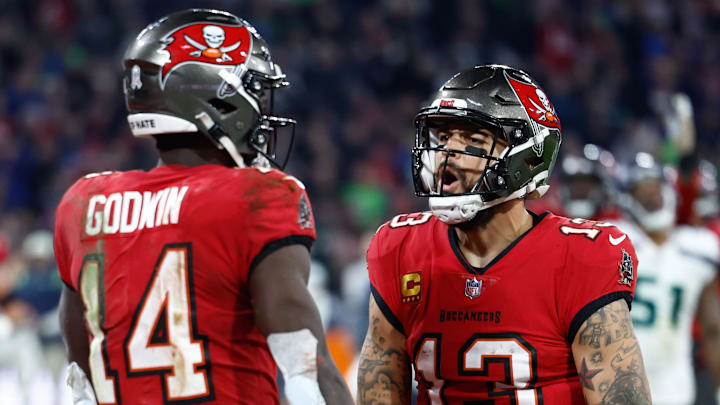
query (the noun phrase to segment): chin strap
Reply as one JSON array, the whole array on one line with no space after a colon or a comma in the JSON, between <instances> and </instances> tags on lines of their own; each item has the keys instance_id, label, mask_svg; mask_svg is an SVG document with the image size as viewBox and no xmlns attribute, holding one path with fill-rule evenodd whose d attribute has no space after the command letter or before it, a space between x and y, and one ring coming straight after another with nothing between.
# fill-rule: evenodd
<instances>
[{"instance_id":1,"label":"chin strap","mask_svg":"<svg viewBox=\"0 0 720 405\"><path fill-rule=\"evenodd\" d=\"M238 167L242 168L246 167L243 159L237 150L234 144L230 139L230 138L226 136L222 136L218 140L231 157Z\"/></svg>"},{"instance_id":2,"label":"chin strap","mask_svg":"<svg viewBox=\"0 0 720 405\"><path fill-rule=\"evenodd\" d=\"M485 204L479 195L467 195L463 196L435 197L429 197L429 205L432 213L442 221L449 224L455 224L465 222L473 219Z\"/></svg>"},{"instance_id":3,"label":"chin strap","mask_svg":"<svg viewBox=\"0 0 720 405\"><path fill-rule=\"evenodd\" d=\"M235 145L219 125L215 123L209 115L205 112L201 112L194 117L199 120L208 132L213 140L217 142L219 149L225 149L238 167L242 168L246 167L244 160L238 151Z\"/></svg>"},{"instance_id":4,"label":"chin strap","mask_svg":"<svg viewBox=\"0 0 720 405\"><path fill-rule=\"evenodd\" d=\"M548 175L548 171L543 171L537 175L525 186L507 196L488 201L483 201L480 195L475 194L471 195L432 197L429 198L429 205L432 213L442 221L449 224L455 224L469 221L475 217L479 211L495 206L510 200L524 198L536 192L538 198L545 194L549 188L549 185L537 186L539 182L545 179Z\"/></svg>"}]
</instances>

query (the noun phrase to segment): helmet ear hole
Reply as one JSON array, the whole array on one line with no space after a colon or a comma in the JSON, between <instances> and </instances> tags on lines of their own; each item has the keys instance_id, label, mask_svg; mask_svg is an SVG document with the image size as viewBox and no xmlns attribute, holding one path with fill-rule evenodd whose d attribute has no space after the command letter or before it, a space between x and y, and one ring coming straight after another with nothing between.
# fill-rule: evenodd
<instances>
[{"instance_id":1,"label":"helmet ear hole","mask_svg":"<svg viewBox=\"0 0 720 405\"><path fill-rule=\"evenodd\" d=\"M533 156L525 159L525 162L528 168L528 169L532 170L536 167L542 165L544 161L541 157Z\"/></svg>"},{"instance_id":2,"label":"helmet ear hole","mask_svg":"<svg viewBox=\"0 0 720 405\"><path fill-rule=\"evenodd\" d=\"M217 98L214 98L207 101L211 106L221 114L227 114L236 110L237 110L237 107L221 99Z\"/></svg>"}]
</instances>

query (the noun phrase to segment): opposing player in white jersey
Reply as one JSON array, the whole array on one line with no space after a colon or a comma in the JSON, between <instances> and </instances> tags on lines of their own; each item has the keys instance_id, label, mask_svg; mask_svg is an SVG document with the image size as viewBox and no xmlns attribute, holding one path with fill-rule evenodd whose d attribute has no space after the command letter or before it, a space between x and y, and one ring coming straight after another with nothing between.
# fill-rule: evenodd
<instances>
[{"instance_id":1,"label":"opposing player in white jersey","mask_svg":"<svg viewBox=\"0 0 720 405\"><path fill-rule=\"evenodd\" d=\"M639 262L636 294L631 314L636 334L644 358L654 404L690 405L695 400L695 383L692 361L692 324L702 289L714 277L720 252L717 236L703 227L675 226L676 194L670 183L669 173L647 153L639 153L628 169L619 203L630 221L618 224L634 242Z\"/></svg>"}]
</instances>

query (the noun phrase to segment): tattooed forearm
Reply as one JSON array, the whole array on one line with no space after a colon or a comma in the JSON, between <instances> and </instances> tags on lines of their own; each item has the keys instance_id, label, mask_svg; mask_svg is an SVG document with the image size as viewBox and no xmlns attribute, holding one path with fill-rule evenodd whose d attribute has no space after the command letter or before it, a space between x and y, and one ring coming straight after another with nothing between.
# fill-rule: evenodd
<instances>
[{"instance_id":1,"label":"tattooed forearm","mask_svg":"<svg viewBox=\"0 0 720 405\"><path fill-rule=\"evenodd\" d=\"M618 300L598 310L586 320L572 345L579 377L587 403L594 405L651 405L651 399L640 348L635 337L628 308L624 301Z\"/></svg>"},{"instance_id":2,"label":"tattooed forearm","mask_svg":"<svg viewBox=\"0 0 720 405\"><path fill-rule=\"evenodd\" d=\"M584 387L591 390L595 390L595 387L591 379L599 373L603 371L603 369L588 369L585 359L582 359L582 369L578 371L579 376L581 382Z\"/></svg>"},{"instance_id":3,"label":"tattooed forearm","mask_svg":"<svg viewBox=\"0 0 720 405\"><path fill-rule=\"evenodd\" d=\"M384 404L402 404L409 403L411 385L410 360L402 345L395 347L387 341L385 337L378 330L378 326L381 321L380 317L371 315L371 325L362 348L360 364L358 370L358 404L364 405L369 404L377 405Z\"/></svg>"},{"instance_id":4,"label":"tattooed forearm","mask_svg":"<svg viewBox=\"0 0 720 405\"><path fill-rule=\"evenodd\" d=\"M612 382L611 382L607 391L603 397L601 404L606 405L645 404L650 405L651 403L649 391L646 386L644 371L634 363L625 370L621 369L617 371Z\"/></svg>"}]
</instances>

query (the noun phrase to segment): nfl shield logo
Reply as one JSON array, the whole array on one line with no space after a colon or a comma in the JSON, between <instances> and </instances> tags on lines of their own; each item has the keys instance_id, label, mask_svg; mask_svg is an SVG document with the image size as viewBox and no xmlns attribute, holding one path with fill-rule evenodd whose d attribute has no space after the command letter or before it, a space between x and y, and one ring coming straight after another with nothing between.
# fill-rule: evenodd
<instances>
[{"instance_id":1,"label":"nfl shield logo","mask_svg":"<svg viewBox=\"0 0 720 405\"><path fill-rule=\"evenodd\" d=\"M482 280L478 280L474 277L471 279L466 280L465 294L468 298L473 299L481 295Z\"/></svg>"},{"instance_id":2,"label":"nfl shield logo","mask_svg":"<svg viewBox=\"0 0 720 405\"><path fill-rule=\"evenodd\" d=\"M133 90L138 90L142 88L141 73L141 69L138 65L134 65L131 69L131 79L130 88Z\"/></svg>"}]
</instances>

